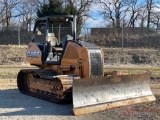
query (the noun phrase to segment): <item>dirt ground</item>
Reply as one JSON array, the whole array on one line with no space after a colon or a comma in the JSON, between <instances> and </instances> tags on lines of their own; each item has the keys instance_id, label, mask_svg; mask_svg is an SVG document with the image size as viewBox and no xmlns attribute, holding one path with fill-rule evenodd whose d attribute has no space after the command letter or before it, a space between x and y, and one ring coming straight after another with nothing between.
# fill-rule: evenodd
<instances>
[{"instance_id":1,"label":"dirt ground","mask_svg":"<svg viewBox=\"0 0 160 120\"><path fill-rule=\"evenodd\" d=\"M123 107L117 108L112 109L90 114L78 116L74 116L73 113L72 108L73 108L72 104L57 104L42 100L28 96L25 95L20 93L17 88L16 81L16 72L18 72L20 68L5 68L4 66L0 68L0 73L2 73L3 71L4 76L0 76L0 119L3 120L31 120L35 119L42 120L51 120L49 119L56 120L98 120L96 119L103 120L159 120L160 118L160 79L151 79L150 84L152 90L157 100L153 102L137 104ZM7 71L9 71L9 74L6 74Z\"/></svg>"},{"instance_id":2,"label":"dirt ground","mask_svg":"<svg viewBox=\"0 0 160 120\"><path fill-rule=\"evenodd\" d=\"M104 60L105 64L110 65L135 65L139 64L149 66L147 65L155 66L159 66L160 64L160 50L158 49L157 49L149 48L151 49L141 48L134 49L130 48L123 48L125 49L117 48L102 48L104 52ZM20 45L22 46L14 45L7 45L9 46L4 45L0 45L0 65L29 65L29 64L26 60L26 51L27 45Z\"/></svg>"}]
</instances>

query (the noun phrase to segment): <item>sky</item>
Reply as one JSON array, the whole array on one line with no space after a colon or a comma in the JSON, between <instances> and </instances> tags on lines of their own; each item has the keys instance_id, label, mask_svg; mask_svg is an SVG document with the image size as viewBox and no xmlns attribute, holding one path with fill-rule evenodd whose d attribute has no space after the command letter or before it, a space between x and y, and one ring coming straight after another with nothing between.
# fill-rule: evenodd
<instances>
[{"instance_id":1,"label":"sky","mask_svg":"<svg viewBox=\"0 0 160 120\"><path fill-rule=\"evenodd\" d=\"M105 27L106 26L106 22L103 20L103 16L99 14L102 9L101 9L100 5L96 4L93 4L90 9L90 12L89 12L92 17L93 18L87 18L85 23L84 27L90 28L91 27ZM146 0L138 0L138 3L142 3ZM160 11L160 9L156 8L155 11Z\"/></svg>"},{"instance_id":2,"label":"sky","mask_svg":"<svg viewBox=\"0 0 160 120\"><path fill-rule=\"evenodd\" d=\"M90 13L88 14L90 14L92 18L87 18L86 22L85 23L85 27L100 27L104 26L105 23L104 22L103 18L99 13L101 10L100 6L96 4L93 4L90 9Z\"/></svg>"}]
</instances>

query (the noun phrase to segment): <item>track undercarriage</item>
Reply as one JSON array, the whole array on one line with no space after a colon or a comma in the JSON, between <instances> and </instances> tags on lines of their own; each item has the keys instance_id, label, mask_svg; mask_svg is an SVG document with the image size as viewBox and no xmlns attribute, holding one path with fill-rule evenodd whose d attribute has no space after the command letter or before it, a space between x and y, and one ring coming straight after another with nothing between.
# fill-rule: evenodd
<instances>
[{"instance_id":1,"label":"track undercarriage","mask_svg":"<svg viewBox=\"0 0 160 120\"><path fill-rule=\"evenodd\" d=\"M58 75L53 71L49 69L38 69L32 70L34 69L30 69L26 70L21 70L18 75L17 78L17 84L18 88L21 93L36 97L42 99L52 102L57 103L67 102L71 102L72 100L72 83L74 78L76 78L71 75Z\"/></svg>"}]
</instances>

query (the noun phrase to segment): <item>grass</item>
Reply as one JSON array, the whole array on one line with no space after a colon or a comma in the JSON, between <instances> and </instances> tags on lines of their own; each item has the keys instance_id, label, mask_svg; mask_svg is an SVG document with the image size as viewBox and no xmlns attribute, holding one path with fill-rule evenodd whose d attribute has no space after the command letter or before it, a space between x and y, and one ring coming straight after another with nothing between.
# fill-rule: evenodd
<instances>
[{"instance_id":1,"label":"grass","mask_svg":"<svg viewBox=\"0 0 160 120\"><path fill-rule=\"evenodd\" d=\"M16 78L18 73L21 69L33 69L37 67L29 66L19 66L7 65L3 65L1 66L0 67L0 78Z\"/></svg>"},{"instance_id":2,"label":"grass","mask_svg":"<svg viewBox=\"0 0 160 120\"><path fill-rule=\"evenodd\" d=\"M116 71L127 72L131 74L136 74L145 73L146 71L150 71L152 73L152 77L155 78L160 78L160 68L156 67L104 67L104 71Z\"/></svg>"},{"instance_id":3,"label":"grass","mask_svg":"<svg viewBox=\"0 0 160 120\"><path fill-rule=\"evenodd\" d=\"M20 69L21 68L0 68L0 78L16 78L17 75Z\"/></svg>"},{"instance_id":4,"label":"grass","mask_svg":"<svg viewBox=\"0 0 160 120\"><path fill-rule=\"evenodd\" d=\"M104 71L116 71L127 72L133 74L138 74L146 72L148 69L151 73L152 71L152 77L156 78L160 78L160 68L156 67L112 67L108 66L110 67L105 66L104 69ZM30 67L26 66L25 67L21 66L17 67L11 66L0 66L0 78L16 78L18 73L21 69L26 69L33 68L34 70L34 67L28 66Z\"/></svg>"}]
</instances>

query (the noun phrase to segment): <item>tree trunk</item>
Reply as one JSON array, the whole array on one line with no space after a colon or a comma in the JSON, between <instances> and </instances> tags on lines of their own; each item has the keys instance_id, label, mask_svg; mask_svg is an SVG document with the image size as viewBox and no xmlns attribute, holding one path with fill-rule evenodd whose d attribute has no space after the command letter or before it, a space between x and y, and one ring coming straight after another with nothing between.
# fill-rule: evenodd
<instances>
[{"instance_id":1,"label":"tree trunk","mask_svg":"<svg viewBox=\"0 0 160 120\"><path fill-rule=\"evenodd\" d=\"M148 13L147 24L147 28L149 32L150 24L150 18L151 14L152 6L153 1L152 3L153 0L147 0L147 7Z\"/></svg>"}]
</instances>

